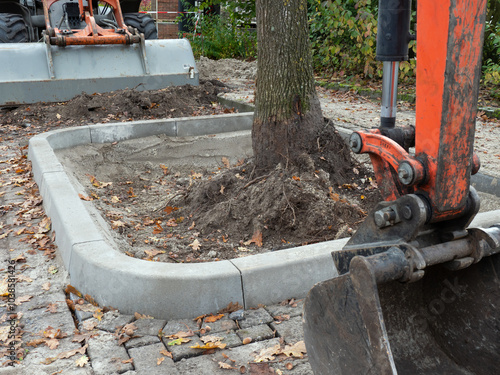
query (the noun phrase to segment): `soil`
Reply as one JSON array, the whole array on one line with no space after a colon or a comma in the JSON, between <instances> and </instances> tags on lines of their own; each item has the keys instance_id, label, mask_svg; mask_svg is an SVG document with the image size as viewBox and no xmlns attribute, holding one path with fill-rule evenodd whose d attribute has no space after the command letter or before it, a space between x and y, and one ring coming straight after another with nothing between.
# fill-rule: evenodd
<instances>
[{"instance_id":1,"label":"soil","mask_svg":"<svg viewBox=\"0 0 500 375\"><path fill-rule=\"evenodd\" d=\"M324 130L317 138L317 146L300 169L287 169L280 165L274 170L262 175L255 171L251 159L244 155L233 160L223 158L210 165L169 165L147 162L130 164L102 166L115 157L120 147L125 154L135 146L122 142L80 152L72 148L68 153L81 157L86 152L93 152L96 157L86 158L85 168L79 172L80 182L86 189L80 198L92 201L106 219L122 251L131 256L148 260L168 262L199 262L229 259L347 236L355 230L368 212L380 198L370 170L353 159L331 122L325 122ZM11 140L20 134L29 135L59 128L85 124L220 114L234 111L217 104L217 93L244 87L250 94L254 88L256 64L232 60L214 61L202 58L198 63L200 74L200 86L171 87L163 90L140 92L132 90L121 90L105 94L81 95L70 101L62 103L41 103L5 108L0 111L0 139ZM352 93L336 93L321 89L319 99L333 101L332 97L349 96L347 106L366 106L365 98L357 102ZM151 141L165 144L176 141L161 137Z\"/></svg>"}]
</instances>

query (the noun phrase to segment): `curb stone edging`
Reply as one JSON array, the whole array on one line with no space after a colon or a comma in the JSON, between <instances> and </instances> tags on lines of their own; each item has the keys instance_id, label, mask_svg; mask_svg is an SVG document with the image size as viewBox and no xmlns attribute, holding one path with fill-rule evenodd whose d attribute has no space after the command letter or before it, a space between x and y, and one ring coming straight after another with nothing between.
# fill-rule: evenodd
<instances>
[{"instance_id":1,"label":"curb stone edging","mask_svg":"<svg viewBox=\"0 0 500 375\"><path fill-rule=\"evenodd\" d=\"M235 259L209 263L177 264L150 262L129 257L121 253L105 234L90 213L92 203L82 201L53 150L91 143L105 143L162 134L170 136L191 136L231 132L252 129L253 113L244 113L214 116L92 125L53 131L30 138L28 157L32 161L34 178L40 189L47 215L51 218L56 240L64 265L69 272L72 285L85 294L89 294L101 305L114 307L126 314L137 312L168 320L186 318L220 310L232 302L238 302L246 308L279 302L288 298L303 298L315 283L334 277L337 273L330 253L342 249L348 238ZM500 217L500 210L478 215L478 220L487 225Z\"/></svg>"}]
</instances>

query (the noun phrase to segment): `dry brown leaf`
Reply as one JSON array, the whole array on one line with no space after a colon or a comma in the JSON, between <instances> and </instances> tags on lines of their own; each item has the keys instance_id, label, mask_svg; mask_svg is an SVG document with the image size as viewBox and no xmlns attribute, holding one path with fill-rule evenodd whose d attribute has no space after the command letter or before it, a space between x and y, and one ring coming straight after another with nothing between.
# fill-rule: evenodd
<instances>
[{"instance_id":1,"label":"dry brown leaf","mask_svg":"<svg viewBox=\"0 0 500 375\"><path fill-rule=\"evenodd\" d=\"M209 342L204 345L197 344L193 346L190 346L190 348L201 349L207 350L211 349L215 349L218 348L223 349L225 348L227 344L218 342L212 343L214 342Z\"/></svg>"},{"instance_id":2,"label":"dry brown leaf","mask_svg":"<svg viewBox=\"0 0 500 375\"><path fill-rule=\"evenodd\" d=\"M290 357L299 358L303 358L303 356L307 351L306 352L306 347L304 341L300 341L292 345L286 345L284 349L281 352L287 356Z\"/></svg>"},{"instance_id":3,"label":"dry brown leaf","mask_svg":"<svg viewBox=\"0 0 500 375\"><path fill-rule=\"evenodd\" d=\"M20 305L21 303L28 302L34 296L25 295L27 296L22 296L15 299L15 305Z\"/></svg>"},{"instance_id":4,"label":"dry brown leaf","mask_svg":"<svg viewBox=\"0 0 500 375\"><path fill-rule=\"evenodd\" d=\"M85 355L83 355L75 361L76 366L79 367L84 367L89 361L88 357Z\"/></svg>"},{"instance_id":5,"label":"dry brown leaf","mask_svg":"<svg viewBox=\"0 0 500 375\"><path fill-rule=\"evenodd\" d=\"M69 294L70 293L74 294L79 297L83 297L81 293L74 287L72 285L68 284L65 289L65 293Z\"/></svg>"},{"instance_id":6,"label":"dry brown leaf","mask_svg":"<svg viewBox=\"0 0 500 375\"><path fill-rule=\"evenodd\" d=\"M133 363L133 358L130 358L126 360L123 360L120 362L124 364L129 363Z\"/></svg>"},{"instance_id":7,"label":"dry brown leaf","mask_svg":"<svg viewBox=\"0 0 500 375\"><path fill-rule=\"evenodd\" d=\"M88 331L90 331L94 329L97 325L98 323L97 321L89 320L84 320L82 324L83 328Z\"/></svg>"},{"instance_id":8,"label":"dry brown leaf","mask_svg":"<svg viewBox=\"0 0 500 375\"><path fill-rule=\"evenodd\" d=\"M218 314L216 315L212 315L205 317L204 322L205 323L211 323L215 322L219 320L223 317L224 317L224 314Z\"/></svg>"},{"instance_id":9,"label":"dry brown leaf","mask_svg":"<svg viewBox=\"0 0 500 375\"><path fill-rule=\"evenodd\" d=\"M252 243L256 244L259 247L261 247L263 243L262 234L263 233L258 230L257 230L249 241L244 242L244 245L248 246L249 245Z\"/></svg>"},{"instance_id":10,"label":"dry brown leaf","mask_svg":"<svg viewBox=\"0 0 500 375\"><path fill-rule=\"evenodd\" d=\"M200 337L200 340L205 343L212 342L219 342L223 340L225 338L223 337L215 336L211 335L208 335Z\"/></svg>"},{"instance_id":11,"label":"dry brown leaf","mask_svg":"<svg viewBox=\"0 0 500 375\"><path fill-rule=\"evenodd\" d=\"M93 199L94 198L87 196L82 195L84 194L79 193L78 195L80 199L84 200L85 201L92 201Z\"/></svg>"},{"instance_id":12,"label":"dry brown leaf","mask_svg":"<svg viewBox=\"0 0 500 375\"><path fill-rule=\"evenodd\" d=\"M51 285L51 283L49 282L45 282L47 283L42 284L42 289L48 291L50 289Z\"/></svg>"},{"instance_id":13,"label":"dry brown leaf","mask_svg":"<svg viewBox=\"0 0 500 375\"><path fill-rule=\"evenodd\" d=\"M225 308L221 309L218 313L231 313L244 308L243 307L243 306L238 303L240 302L234 302L236 303L230 302Z\"/></svg>"},{"instance_id":14,"label":"dry brown leaf","mask_svg":"<svg viewBox=\"0 0 500 375\"><path fill-rule=\"evenodd\" d=\"M199 250L201 247L201 245L198 239L195 239L192 243L187 246L193 247L191 248L194 250Z\"/></svg>"},{"instance_id":15,"label":"dry brown leaf","mask_svg":"<svg viewBox=\"0 0 500 375\"><path fill-rule=\"evenodd\" d=\"M225 369L236 369L236 367L234 367L229 364L222 362L219 361L218 364L220 368Z\"/></svg>"},{"instance_id":16,"label":"dry brown leaf","mask_svg":"<svg viewBox=\"0 0 500 375\"><path fill-rule=\"evenodd\" d=\"M46 340L41 338L39 339L35 339L30 341L26 343L26 346L31 346L35 347L41 344L45 343Z\"/></svg>"},{"instance_id":17,"label":"dry brown leaf","mask_svg":"<svg viewBox=\"0 0 500 375\"><path fill-rule=\"evenodd\" d=\"M47 311L51 313L56 313L57 311L58 306L57 303L50 303L49 305L48 303L46 310L44 311Z\"/></svg>"},{"instance_id":18,"label":"dry brown leaf","mask_svg":"<svg viewBox=\"0 0 500 375\"><path fill-rule=\"evenodd\" d=\"M162 358L157 358L157 365L159 366L165 359L165 357L160 357Z\"/></svg>"},{"instance_id":19,"label":"dry brown leaf","mask_svg":"<svg viewBox=\"0 0 500 375\"><path fill-rule=\"evenodd\" d=\"M276 355L280 354L280 344L277 344L273 346L268 348L262 349L259 354L255 357L255 362L264 362L274 360Z\"/></svg>"},{"instance_id":20,"label":"dry brown leaf","mask_svg":"<svg viewBox=\"0 0 500 375\"><path fill-rule=\"evenodd\" d=\"M155 319L151 316L147 315L138 313L139 312L135 312L134 314L134 318L135 316L136 320L145 319Z\"/></svg>"},{"instance_id":21,"label":"dry brown leaf","mask_svg":"<svg viewBox=\"0 0 500 375\"><path fill-rule=\"evenodd\" d=\"M170 358L173 358L172 353L164 349L162 349L161 351L160 349L160 354L164 356L166 356Z\"/></svg>"},{"instance_id":22,"label":"dry brown leaf","mask_svg":"<svg viewBox=\"0 0 500 375\"><path fill-rule=\"evenodd\" d=\"M52 350L56 349L59 345L59 340L58 340L54 338L50 338L52 339L47 339L45 340L45 344Z\"/></svg>"},{"instance_id":23,"label":"dry brown leaf","mask_svg":"<svg viewBox=\"0 0 500 375\"><path fill-rule=\"evenodd\" d=\"M184 338L179 338L172 340L167 343L168 346L181 345L183 343L190 342L191 340L192 339Z\"/></svg>"},{"instance_id":24,"label":"dry brown leaf","mask_svg":"<svg viewBox=\"0 0 500 375\"><path fill-rule=\"evenodd\" d=\"M229 168L228 169L230 168L230 163L228 158L226 157L222 157L222 160L221 158L223 165L224 163L225 168Z\"/></svg>"},{"instance_id":25,"label":"dry brown leaf","mask_svg":"<svg viewBox=\"0 0 500 375\"><path fill-rule=\"evenodd\" d=\"M87 348L88 348L88 344L85 344L83 347L60 353L57 357L57 359L61 359L68 358L78 353L80 354L84 354L85 353Z\"/></svg>"},{"instance_id":26,"label":"dry brown leaf","mask_svg":"<svg viewBox=\"0 0 500 375\"><path fill-rule=\"evenodd\" d=\"M180 331L172 335L167 336L167 338L171 339L180 338L184 338L194 336L194 332L191 330L187 330L189 331Z\"/></svg>"}]
</instances>

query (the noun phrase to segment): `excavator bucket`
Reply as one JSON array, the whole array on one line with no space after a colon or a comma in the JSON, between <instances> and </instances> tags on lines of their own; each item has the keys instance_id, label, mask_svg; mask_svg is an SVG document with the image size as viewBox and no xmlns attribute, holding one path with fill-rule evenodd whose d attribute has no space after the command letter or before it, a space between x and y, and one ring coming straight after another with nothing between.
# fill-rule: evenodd
<instances>
[{"instance_id":1,"label":"excavator bucket","mask_svg":"<svg viewBox=\"0 0 500 375\"><path fill-rule=\"evenodd\" d=\"M374 129L354 132L350 139L351 151L370 155L381 194L384 198L367 217L342 251L331 253L340 276L314 285L305 300L303 320L304 336L310 364L316 375L339 374L497 374L500 358L500 218L494 219L489 228L469 228L470 223L479 209L479 197L470 184L470 176L479 170L479 160L473 152L475 123L487 0L417 1L417 40L416 127L395 127L397 71L398 63L408 58L407 49L411 8L411 0L380 0L376 57L384 62L381 127Z\"/></svg>"},{"instance_id":2,"label":"excavator bucket","mask_svg":"<svg viewBox=\"0 0 500 375\"><path fill-rule=\"evenodd\" d=\"M189 84L198 86L199 80L193 54L189 42L184 39L166 39L164 40L147 40L134 44L72 45L62 47L45 43L18 43L0 44L0 105L9 105L39 102L55 102L68 100L84 92L88 94L106 92L120 89L133 88L140 90L162 89L168 86Z\"/></svg>"},{"instance_id":3,"label":"excavator bucket","mask_svg":"<svg viewBox=\"0 0 500 375\"><path fill-rule=\"evenodd\" d=\"M388 275L403 272L399 267L404 267L404 254L393 251L370 256L377 259L379 269L375 273L364 257L359 257L351 262L349 273L318 284L310 290L304 306L304 334L310 363L315 374L488 374L497 374L500 357L500 255L493 255L463 270L452 271L442 265L435 266L426 270L426 275L422 280L412 283L402 283L398 281L387 281Z\"/></svg>"}]
</instances>

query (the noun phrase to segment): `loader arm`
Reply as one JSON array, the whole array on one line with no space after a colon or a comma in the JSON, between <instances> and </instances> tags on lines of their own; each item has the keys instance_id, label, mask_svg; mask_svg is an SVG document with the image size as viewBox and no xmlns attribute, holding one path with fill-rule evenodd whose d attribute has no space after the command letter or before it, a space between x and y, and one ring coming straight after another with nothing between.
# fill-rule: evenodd
<instances>
[{"instance_id":1,"label":"loader arm","mask_svg":"<svg viewBox=\"0 0 500 375\"><path fill-rule=\"evenodd\" d=\"M470 184L470 176L479 170L480 162L473 149L487 0L459 0L417 1L417 45L416 126L395 127L397 65L408 58L404 45L413 37L408 33L412 0L380 0L376 58L384 62L381 124L379 128L354 132L349 141L354 153L369 153L384 201L379 203L340 252L331 253L340 276L315 285L310 291L304 305L304 334L310 362L315 374L493 374L500 359L500 217L491 228L467 228L479 209L480 198Z\"/></svg>"},{"instance_id":2,"label":"loader arm","mask_svg":"<svg viewBox=\"0 0 500 375\"><path fill-rule=\"evenodd\" d=\"M47 33L49 37L48 42L52 45L64 46L71 45L93 45L116 44L124 44L141 43L141 35L132 34L125 25L119 2L118 0L102 0L111 7L116 23L113 28L103 28L97 24L94 16L94 12L92 2L88 0L78 0L78 3L65 2L61 5L65 7L64 16L65 21L63 26L63 21L55 25L50 16L50 10L53 5L62 0L44 0L43 5L44 15ZM85 22L85 27L80 27L81 22Z\"/></svg>"}]
</instances>

